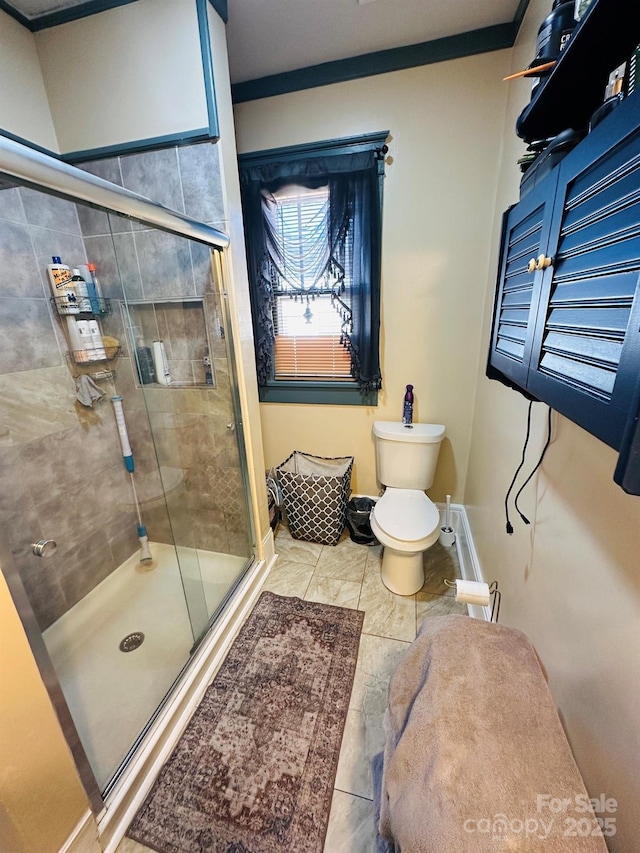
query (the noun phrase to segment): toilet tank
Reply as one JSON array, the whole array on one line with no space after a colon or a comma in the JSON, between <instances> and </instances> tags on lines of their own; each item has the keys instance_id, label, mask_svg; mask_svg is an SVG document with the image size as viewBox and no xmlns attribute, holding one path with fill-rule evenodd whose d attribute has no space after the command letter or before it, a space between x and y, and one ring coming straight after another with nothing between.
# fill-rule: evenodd
<instances>
[{"instance_id":1,"label":"toilet tank","mask_svg":"<svg viewBox=\"0 0 640 853\"><path fill-rule=\"evenodd\" d=\"M432 485L435 474L440 445L445 433L444 425L415 423L410 425L395 422L375 421L373 431L376 444L376 460L378 480L385 486L396 488L426 490Z\"/></svg>"}]
</instances>

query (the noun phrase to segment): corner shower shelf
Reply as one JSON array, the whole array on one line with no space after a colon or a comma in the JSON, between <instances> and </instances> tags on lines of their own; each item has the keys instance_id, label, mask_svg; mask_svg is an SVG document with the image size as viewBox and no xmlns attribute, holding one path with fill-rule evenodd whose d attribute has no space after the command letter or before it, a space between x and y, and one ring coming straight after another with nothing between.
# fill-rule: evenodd
<instances>
[{"instance_id":1,"label":"corner shower shelf","mask_svg":"<svg viewBox=\"0 0 640 853\"><path fill-rule=\"evenodd\" d=\"M78 318L99 317L108 315L112 313L112 303L111 299L100 297L82 297L83 301L89 299L92 306L92 311L80 310L80 304L77 300L75 304L78 308L78 311L73 313L68 311L69 303L67 296L50 297L53 308L59 316L72 316Z\"/></svg>"},{"instance_id":2,"label":"corner shower shelf","mask_svg":"<svg viewBox=\"0 0 640 853\"><path fill-rule=\"evenodd\" d=\"M108 363L112 361L118 357L121 351L120 345L115 346L104 346L105 353L105 357L94 358L88 357L92 350L73 350L68 352L67 356L74 364L85 367L89 367L93 365Z\"/></svg>"},{"instance_id":3,"label":"corner shower shelf","mask_svg":"<svg viewBox=\"0 0 640 853\"><path fill-rule=\"evenodd\" d=\"M115 379L116 371L110 364L121 354L121 348L119 344L118 346L105 346L105 358L87 360L87 350L75 351L67 351L66 358L73 367L72 375L76 378L83 374L87 375L94 380Z\"/></svg>"}]
</instances>

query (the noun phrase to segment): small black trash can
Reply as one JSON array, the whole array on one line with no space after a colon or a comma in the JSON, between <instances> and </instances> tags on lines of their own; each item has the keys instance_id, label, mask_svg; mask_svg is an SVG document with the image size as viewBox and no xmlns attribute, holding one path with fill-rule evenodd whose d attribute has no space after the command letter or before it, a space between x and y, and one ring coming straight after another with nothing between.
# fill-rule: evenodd
<instances>
[{"instance_id":1,"label":"small black trash can","mask_svg":"<svg viewBox=\"0 0 640 853\"><path fill-rule=\"evenodd\" d=\"M375 503L373 499L365 497L356 497L349 500L347 504L346 515L346 521L349 531L351 540L358 544L371 545L378 543L372 531L370 524L370 515Z\"/></svg>"}]
</instances>

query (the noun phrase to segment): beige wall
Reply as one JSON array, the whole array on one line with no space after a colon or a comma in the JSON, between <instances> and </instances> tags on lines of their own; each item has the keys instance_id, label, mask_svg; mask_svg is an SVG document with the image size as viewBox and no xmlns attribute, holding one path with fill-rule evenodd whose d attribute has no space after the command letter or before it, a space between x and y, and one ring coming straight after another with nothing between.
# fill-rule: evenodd
<instances>
[{"instance_id":1,"label":"beige wall","mask_svg":"<svg viewBox=\"0 0 640 853\"><path fill-rule=\"evenodd\" d=\"M280 404L260 405L267 465L278 465L294 448L326 456L352 454L356 457L352 488L359 493L378 494L371 428L375 419L400 421L405 384L414 383L416 397L415 420L442 423L448 428L431 497L441 500L448 491L461 500L465 482L483 304L506 95L501 80L509 67L510 52L503 51L363 79L238 105L235 110L238 149L245 152L387 129L391 130L384 191L381 348L383 384L377 408Z\"/></svg>"},{"instance_id":2,"label":"beige wall","mask_svg":"<svg viewBox=\"0 0 640 853\"><path fill-rule=\"evenodd\" d=\"M0 771L0 850L10 853L56 853L89 808L88 803L52 707L31 653L28 642L3 578L0 572Z\"/></svg>"},{"instance_id":3,"label":"beige wall","mask_svg":"<svg viewBox=\"0 0 640 853\"><path fill-rule=\"evenodd\" d=\"M234 344L239 373L238 379L241 401L254 521L259 556L263 557L260 544L269 532L269 523L264 475L265 464L256 380L252 329L236 149L234 130L234 120L229 76L225 25L208 3L214 74L220 131L220 161L224 191L226 227L230 237L230 248L224 255L224 271L234 323Z\"/></svg>"},{"instance_id":4,"label":"beige wall","mask_svg":"<svg viewBox=\"0 0 640 853\"><path fill-rule=\"evenodd\" d=\"M36 33L36 41L61 152L84 150L202 128L208 125L199 36L195 3L181 0L141 0Z\"/></svg>"},{"instance_id":5,"label":"beige wall","mask_svg":"<svg viewBox=\"0 0 640 853\"><path fill-rule=\"evenodd\" d=\"M5 130L55 152L59 150L37 53L34 35L5 12L0 10L0 115L0 129Z\"/></svg>"},{"instance_id":6,"label":"beige wall","mask_svg":"<svg viewBox=\"0 0 640 853\"><path fill-rule=\"evenodd\" d=\"M617 455L612 450L561 416L554 415L554 438L539 476L525 491L521 505L533 524L526 528L516 516L513 537L505 534L503 497L520 458L525 429L527 403L520 395L484 378L483 366L489 334L501 211L518 199L519 174L515 164L524 147L514 134L515 119L529 98L530 84L524 81L510 84L503 157L492 241L493 257L487 275L485 311L467 486L465 499L485 578L498 580L503 593L501 621L522 629L531 637L549 673L550 684L587 787L593 796L603 793L618 800L617 835L609 840L610 850L622 853L637 849L640 830L638 757L640 753L640 576L638 558L640 551L640 498L626 495L612 480ZM514 52L513 71L525 67L531 60L537 27L548 12L548 0L533 0ZM535 465L546 434L546 406L535 405L534 442L528 457L528 471Z\"/></svg>"}]
</instances>

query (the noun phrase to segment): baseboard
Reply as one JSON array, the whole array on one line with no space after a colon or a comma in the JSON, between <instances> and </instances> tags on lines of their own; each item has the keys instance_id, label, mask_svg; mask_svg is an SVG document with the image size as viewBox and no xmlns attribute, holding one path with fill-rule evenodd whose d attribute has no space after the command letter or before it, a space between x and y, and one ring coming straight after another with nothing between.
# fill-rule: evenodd
<instances>
[{"instance_id":1,"label":"baseboard","mask_svg":"<svg viewBox=\"0 0 640 853\"><path fill-rule=\"evenodd\" d=\"M101 853L102 849L98 839L98 830L95 818L91 811L87 810L63 846L60 848L59 853Z\"/></svg>"},{"instance_id":2,"label":"baseboard","mask_svg":"<svg viewBox=\"0 0 640 853\"><path fill-rule=\"evenodd\" d=\"M262 554L264 559L267 563L271 563L275 555L275 541L273 532L270 527L262 540Z\"/></svg>"},{"instance_id":3,"label":"baseboard","mask_svg":"<svg viewBox=\"0 0 640 853\"><path fill-rule=\"evenodd\" d=\"M234 601L195 654L193 661L171 700L155 722L131 763L109 796L98 821L100 842L104 853L114 853L163 766L171 754L211 681L224 660L232 643L255 603L275 556L268 560L261 560L252 567L235 592Z\"/></svg>"},{"instance_id":4,"label":"baseboard","mask_svg":"<svg viewBox=\"0 0 640 853\"><path fill-rule=\"evenodd\" d=\"M483 575L474 542L465 507L461 504L451 504L453 526L456 533L456 539L455 546L462 577L462 579L479 582L484 582ZM491 606L468 605L468 612L471 617L491 621ZM444 504L437 504L440 510L444 510Z\"/></svg>"}]
</instances>

